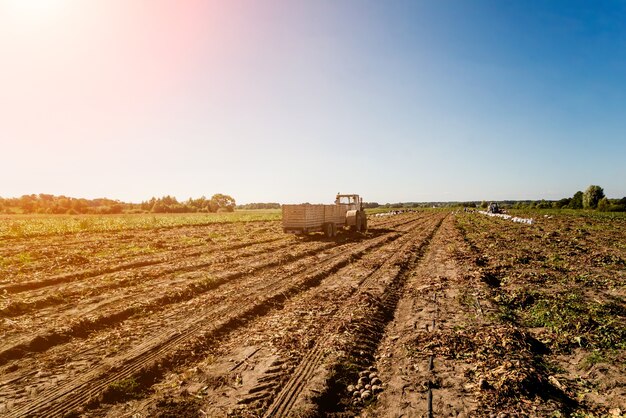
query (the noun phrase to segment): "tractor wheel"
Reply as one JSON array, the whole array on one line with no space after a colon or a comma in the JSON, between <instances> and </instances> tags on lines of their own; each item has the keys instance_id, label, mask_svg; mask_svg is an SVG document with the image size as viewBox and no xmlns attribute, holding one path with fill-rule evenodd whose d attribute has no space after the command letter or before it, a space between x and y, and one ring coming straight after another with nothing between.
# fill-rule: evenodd
<instances>
[{"instance_id":1,"label":"tractor wheel","mask_svg":"<svg viewBox=\"0 0 626 418\"><path fill-rule=\"evenodd\" d=\"M360 232L361 231L362 223L362 216L358 213L357 213L355 221L355 230L356 232Z\"/></svg>"},{"instance_id":2,"label":"tractor wheel","mask_svg":"<svg viewBox=\"0 0 626 418\"><path fill-rule=\"evenodd\" d=\"M366 216L363 216L361 219L361 232L366 232L367 230L367 220Z\"/></svg>"},{"instance_id":3,"label":"tractor wheel","mask_svg":"<svg viewBox=\"0 0 626 418\"><path fill-rule=\"evenodd\" d=\"M331 223L326 223L328 224L325 224L323 229L324 229L325 236L328 238L332 238L333 226Z\"/></svg>"}]
</instances>

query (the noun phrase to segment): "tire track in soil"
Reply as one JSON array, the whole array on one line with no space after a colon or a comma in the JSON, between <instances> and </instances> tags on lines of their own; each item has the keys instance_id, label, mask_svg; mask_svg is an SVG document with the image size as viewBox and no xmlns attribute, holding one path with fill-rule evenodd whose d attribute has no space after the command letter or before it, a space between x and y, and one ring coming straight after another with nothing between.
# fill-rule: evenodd
<instances>
[{"instance_id":1,"label":"tire track in soil","mask_svg":"<svg viewBox=\"0 0 626 418\"><path fill-rule=\"evenodd\" d=\"M455 327L485 323L484 310L489 306L485 288L470 274L471 266L460 264L459 257L455 257L459 249L466 245L454 226L452 217L443 224L441 232L433 238L432 248L418 264L407 284L392 321L387 328L386 335L378 349L376 366L383 381L389 383L376 402L363 412L361 416L453 416L466 417L479 415L477 400L471 393L474 386L464 375L472 366L461 359L439 358L427 349L411 350L418 338L427 340L435 332L451 332Z\"/></svg>"},{"instance_id":2,"label":"tire track in soil","mask_svg":"<svg viewBox=\"0 0 626 418\"><path fill-rule=\"evenodd\" d=\"M353 243L353 237L349 236L339 246L336 242L318 241L290 244L294 246L303 246L302 250L277 259L274 252L278 249L288 246L290 243L265 251L261 250L260 259L253 260L255 264L250 264L244 259L238 259L242 265L238 271L230 272L233 266L224 266L219 270L224 274L218 274L209 281L205 279L194 280L184 284L183 289L173 288L169 277L164 276L149 283L152 288L161 282L168 284L162 295L151 299L138 302L132 302L121 309L113 309L127 300L139 299L146 289L139 287L134 293L128 293L128 287L120 290L125 293L116 299L110 297L103 302L107 305L112 305L113 311L96 316L88 316L94 308L82 302L80 312L74 312L74 316L80 318L67 324L60 330L56 327L38 333L34 336L25 337L17 341L6 340L0 347L0 366L11 360L22 358L30 353L44 351L52 347L69 341L73 338L84 338L97 331L114 326L132 316L142 312L158 309L168 305L183 302L211 290L215 289L224 284L261 271L295 262L330 248L338 248ZM191 271L214 265L213 260L188 266L180 266L169 270L176 272ZM43 326L53 320L53 316L47 315L44 310L40 315ZM95 302L95 308L105 310L101 302ZM56 307L56 314L64 314ZM170 273L161 270L161 274ZM307 248L312 243L314 248ZM104 296L100 295L95 299L99 299ZM183 283L187 278L182 278Z\"/></svg>"},{"instance_id":3,"label":"tire track in soil","mask_svg":"<svg viewBox=\"0 0 626 418\"><path fill-rule=\"evenodd\" d=\"M275 242L285 239L282 236L261 241L251 241L220 248L212 245L207 248L197 250L184 254L189 248L183 248L180 255L169 252L163 257L152 259L128 262L105 268L83 270L66 274L62 274L42 279L8 284L0 286L0 292L13 293L18 293L31 290L35 290L60 284L64 284L86 279L96 278L106 274L135 269L143 267L154 266L171 262L173 258L177 260L191 258L214 253L221 251L232 251L252 245L256 245Z\"/></svg>"},{"instance_id":4,"label":"tire track in soil","mask_svg":"<svg viewBox=\"0 0 626 418\"><path fill-rule=\"evenodd\" d=\"M370 221L368 218L368 223L370 223L368 227L370 229L385 229L389 227L396 228L406 224L412 222L415 214L404 214L402 215L396 215L396 217L392 219L381 221Z\"/></svg>"},{"instance_id":5,"label":"tire track in soil","mask_svg":"<svg viewBox=\"0 0 626 418\"><path fill-rule=\"evenodd\" d=\"M319 340L309 354L304 358L282 390L276 397L262 417L288 417L300 414L304 416L315 416L332 412L330 405L336 402L337 394L325 385L334 379L342 356L334 353L348 353L347 357L366 357L372 354L382 335L382 331L396 305L409 271L429 247L432 238L438 231L444 219L439 219L421 243L409 242L407 251L400 251L390 259L386 266L395 271L391 279L382 286L363 286L339 312L335 318L345 318L330 324L324 337ZM378 274L383 274L384 270L377 270L376 274L368 277L368 281L375 282ZM367 306L364 313L354 315L355 308ZM337 323L347 324L338 328ZM340 338L343 333L345 339Z\"/></svg>"},{"instance_id":6,"label":"tire track in soil","mask_svg":"<svg viewBox=\"0 0 626 418\"><path fill-rule=\"evenodd\" d=\"M96 295L89 298L81 298L84 289L77 290L73 293L55 294L50 302L44 301L35 314L28 317L29 328L42 330L31 336L22 336L23 330L17 329L12 333L5 331L0 349L0 366L12 359L20 358L31 352L39 352L74 337L83 337L105 326L111 326L143 310L178 302L216 287L225 282L244 274L244 269L235 264L221 265L214 272L219 273L239 267L239 273L226 273L208 285L202 279L190 281L188 277L173 278L166 274L191 272L220 263L218 259L190 265L179 266L160 271L157 276L148 272L142 276L135 275L131 278L119 280L104 286L94 286L89 290ZM244 262L249 258L287 247L287 243L267 249L263 248L237 256L237 262ZM160 297L152 292L153 299L137 303L146 292L146 286L152 288L159 287L163 290ZM268 262L257 266L252 270L257 271L274 266L276 262ZM93 314L97 310L106 312L108 306L114 311L98 315ZM124 309L115 311L115 307L128 301ZM173 291L179 292L176 298L167 295ZM61 327L54 325L49 327L49 323L64 323ZM102 293L109 289L114 293Z\"/></svg>"},{"instance_id":7,"label":"tire track in soil","mask_svg":"<svg viewBox=\"0 0 626 418\"><path fill-rule=\"evenodd\" d=\"M65 325L60 332L56 327L47 331L39 332L35 336L23 338L19 341L5 340L4 348L0 349L0 365L5 364L8 360L20 358L31 352L39 352L58 344L65 342L74 337L84 338L91 333L104 327L110 327L139 312L161 306L180 302L196 295L215 288L224 283L238 278L246 274L257 273L264 269L284 265L288 262L293 262L329 248L338 248L337 243L322 241L303 241L291 245L295 247L306 246L301 252L292 252L288 257L276 260L272 252L267 252L267 256L256 260L253 266L248 265L238 272L219 277L209 283L203 283L203 280L197 280L187 284L183 289L173 288L177 293L176 297L171 297L166 294L151 301L145 301L127 306L121 311L114 311L100 316L87 318L94 308L90 307L83 302L80 303L81 310L74 312L74 316L82 319ZM169 269L175 272L196 270L201 267L210 266L211 262ZM119 304L125 300L131 300L137 295L131 294L125 294L117 300L104 300L105 305ZM44 311L37 314L46 322L50 323L54 319ZM348 245L355 239L351 236L344 236L342 245ZM95 302L95 308L103 309L102 302ZM64 314L56 307L54 315ZM162 277L157 281L168 281L169 277ZM102 299L105 295L100 294L96 299ZM306 248L307 245L313 244L314 248ZM146 290L139 288L139 295ZM230 266L224 266L221 270L227 270ZM169 282L167 288L171 288L173 283ZM264 263L263 258L270 259ZM167 273L161 270L159 274ZM159 283L149 283L153 286ZM121 291L127 292L128 288Z\"/></svg>"},{"instance_id":8,"label":"tire track in soil","mask_svg":"<svg viewBox=\"0 0 626 418\"><path fill-rule=\"evenodd\" d=\"M185 318L181 325L185 324L182 331L178 329L160 334L121 356L114 367L102 365L74 380L70 381L10 412L10 416L19 416L25 414L62 414L87 403L104 392L110 383L138 375L149 376L160 374L159 370L166 369L180 359L187 356L191 348L201 349L208 339L237 327L246 322L250 316L260 314L267 310L274 304L319 283L325 276L342 267L381 244L398 238L402 234L394 232L370 240L317 261L317 265L297 275L286 283L278 280L268 285L263 282L256 288L244 293L251 296L234 295L238 301L234 310L228 304L216 307L208 312L202 312L194 318ZM256 293L266 295L257 301Z\"/></svg>"},{"instance_id":9,"label":"tire track in soil","mask_svg":"<svg viewBox=\"0 0 626 418\"><path fill-rule=\"evenodd\" d=\"M75 298L67 294L61 295L53 294L53 301L60 304L64 302L68 305L67 309L71 309L74 316L81 319L72 321L68 324L66 318L64 324L60 331L58 327L48 327L48 331L39 331L36 336L26 337L11 341L9 331L5 332L3 344L4 348L0 348L0 365L5 364L8 360L20 358L31 352L39 352L68 340L73 336L84 337L104 326L111 326L142 310L151 308L155 305L175 303L215 287L224 282L239 277L241 272L221 278L207 287L201 280L197 280L187 285L184 289L173 288L178 294L178 298L170 298L166 296L159 298L153 303L144 302L128 307L121 312L117 311L94 317L93 313L94 309L103 310L108 306L121 303L125 300L131 300L135 298L135 294L127 294L128 289L120 289L124 294L118 298L106 294L98 293L93 303L88 301L82 300L78 302L80 308L75 308ZM39 326L32 318L28 318L29 328L41 329L51 322L55 322L54 318L65 313L58 305L50 303L55 311L41 310L36 313L42 322ZM314 242L318 249L309 249L302 253L291 253L288 260L283 258L278 264L296 260L301 257L329 247L336 247L334 243L327 244ZM191 271L212 264L212 260L208 263L180 266L171 268L167 271L159 271L159 276L169 272ZM176 283L188 280L184 278L172 282L169 277L162 276L150 284L151 288L166 280L169 289ZM106 288L118 289L126 284L123 280L117 280L109 286L102 286L97 290L101 292ZM270 261L264 264L257 262L254 270L257 271L274 266L278 263ZM140 296L146 289L139 288L134 291ZM23 327L13 330L17 333L23 333ZM274 250L291 244L287 243L270 250ZM306 245L302 241L294 246ZM274 242L277 240L271 239L262 242ZM222 266L222 270L226 270L230 266ZM139 281L138 277L133 277L135 283ZM149 274L147 278L155 277ZM349 236L346 240L353 240ZM240 248L239 244L233 248ZM262 248L256 252L263 252ZM250 268L247 273L253 272Z\"/></svg>"},{"instance_id":10,"label":"tire track in soil","mask_svg":"<svg viewBox=\"0 0 626 418\"><path fill-rule=\"evenodd\" d=\"M223 251L232 251L249 246L275 242L278 241L288 241L288 237L282 236L262 240L250 241L224 247L213 244L200 244L188 246L171 251L163 252L161 257L155 259L154 257L142 260L126 262L114 266L93 268L70 272L72 273L59 274L49 277L29 281L19 282L0 283L0 293L4 292L9 293L19 293L51 287L61 284L65 284L99 277L105 275L118 272L123 272L144 267L151 267L160 265L170 263L174 260L186 259ZM380 228L389 224L395 227L401 226L404 222L397 223L397 220L392 220L381 225L373 223L372 227ZM189 252L190 248L205 247ZM48 293L54 289L45 289ZM4 315L0 311L0 316Z\"/></svg>"},{"instance_id":11,"label":"tire track in soil","mask_svg":"<svg viewBox=\"0 0 626 418\"><path fill-rule=\"evenodd\" d=\"M408 212L410 213L406 213L390 216L384 219L368 217L368 222L372 225L376 225L377 228L384 228L388 225L392 225L398 221L398 220L416 214L412 212Z\"/></svg>"},{"instance_id":12,"label":"tire track in soil","mask_svg":"<svg viewBox=\"0 0 626 418\"><path fill-rule=\"evenodd\" d=\"M373 274L407 242L416 239L421 240L435 220L429 218L411 226L411 230L399 238L381 247L323 279L319 286L310 288L275 306L265 316L256 318L241 328L219 340L219 344L208 347L199 364L192 359L190 364L180 364L175 368L186 375L188 367L198 370L208 368L213 370L210 378L196 376L201 382L192 383L192 392L215 381L225 382L235 380L236 369L243 371L245 377L240 377L246 384L235 389L230 384L215 389L211 404L202 407L208 416L224 416L226 411L237 407L239 401L241 407L248 408L270 400L282 380L289 376L282 371L285 367L292 368L298 361L293 350L302 351L292 346L291 333L287 330L286 341L281 341L272 330L276 330L281 334L297 323L298 344L308 344L318 338L320 329L318 323L321 318L325 324L367 277ZM172 405L171 398L152 396L143 400L105 405L98 409L90 412L89 416L113 416L129 415L129 411L144 413L150 416L161 413L175 415L179 412L177 404ZM179 378L187 381L187 377L177 377L177 371L168 373L166 378L149 390L158 393L178 386ZM233 366L230 359L245 355L243 360ZM205 356L211 359L211 366L204 365ZM214 362L221 364L216 369ZM321 317L314 313L323 312ZM250 361L257 365L250 367Z\"/></svg>"},{"instance_id":13,"label":"tire track in soil","mask_svg":"<svg viewBox=\"0 0 626 418\"><path fill-rule=\"evenodd\" d=\"M303 359L300 353L308 351L313 342L318 339L324 330L323 324L332 321L338 309L349 301L351 296L362 286L371 284L374 278L369 278L393 263L397 254L414 241L422 241L438 220L429 218L411 226L411 230L398 239L378 248L357 261L325 278L321 284L304 292L274 308L271 313L252 322L237 332L220 341L219 347L209 350L210 365L204 365L204 360L191 368L198 370L211 370L210 377L203 373L195 377L195 383L190 383L191 392L203 387L212 387L213 382L240 381L242 385L219 385L206 394L212 400L202 408L208 416L229 416L228 410L238 416L248 412L253 416L259 416L282 384L286 382L290 374L287 369L291 370ZM149 416L168 411L175 414L177 406L169 399L161 396L131 405L125 404L113 407L107 406L108 416L122 415L132 411L154 409L147 412ZM153 390L157 392L179 386L177 381L188 379L171 375ZM252 352L233 367L230 359L245 355L241 352ZM180 371L190 366L179 366ZM276 338L276 332L284 336ZM291 335L297 335L293 341ZM96 411L95 416L101 415Z\"/></svg>"},{"instance_id":14,"label":"tire track in soil","mask_svg":"<svg viewBox=\"0 0 626 418\"><path fill-rule=\"evenodd\" d=\"M60 314L63 308L70 309L79 302L81 309L76 309L76 315L84 315L94 311L86 305L96 304L109 295L104 291L127 291L147 283L153 286L166 281L168 285L177 284L176 280L169 282L174 274L190 272L219 264L222 269L230 267L226 262L232 263L234 259L246 258L289 247L293 243L286 242L273 246L279 239L270 239L258 243L258 245L248 243L204 252L196 252L176 258L153 264L149 264L147 269L145 264L122 271L118 274L102 273L87 279L78 284L73 284L53 290L48 288L21 295L29 302L17 302L19 306L8 305L0 310L0 317L17 318L34 312L40 316L48 316L44 309L54 307L54 314ZM86 291L95 296L96 302L89 301L85 296ZM165 264L174 263L159 270L154 270L155 264ZM184 261L190 258L199 258L203 260L189 263ZM246 250L241 254L230 255L241 249ZM133 295L124 295L123 299L129 299ZM215 255L206 260L205 255Z\"/></svg>"}]
</instances>

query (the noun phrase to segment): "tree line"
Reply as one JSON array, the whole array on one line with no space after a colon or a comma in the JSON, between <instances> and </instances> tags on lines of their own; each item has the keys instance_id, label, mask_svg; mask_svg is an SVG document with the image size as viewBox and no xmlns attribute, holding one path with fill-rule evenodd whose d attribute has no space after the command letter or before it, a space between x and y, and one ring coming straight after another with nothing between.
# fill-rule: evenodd
<instances>
[{"instance_id":1,"label":"tree line","mask_svg":"<svg viewBox=\"0 0 626 418\"><path fill-rule=\"evenodd\" d=\"M176 198L168 195L161 198L153 198L140 204L140 208L143 212L158 213L179 213L202 212L208 213L223 212L234 212L236 205L235 199L228 195L222 194L215 194L209 199L204 196L196 199L190 198L186 201L182 202L178 202Z\"/></svg>"},{"instance_id":2,"label":"tree line","mask_svg":"<svg viewBox=\"0 0 626 418\"><path fill-rule=\"evenodd\" d=\"M231 212L235 210L236 204L235 199L228 195L222 194L214 194L210 199L203 196L196 199L190 198L185 201L180 202L174 197L168 195L160 198L153 197L140 203L130 203L104 198L93 199L75 198L64 196L56 196L49 194L31 194L15 198L0 198L0 213L9 214L21 213L26 214L111 214L134 213L186 213L203 212L207 213L224 212Z\"/></svg>"},{"instance_id":3,"label":"tree line","mask_svg":"<svg viewBox=\"0 0 626 418\"><path fill-rule=\"evenodd\" d=\"M239 205L237 205L236 209L280 209L282 204L273 202L268 202L270 203L251 203Z\"/></svg>"},{"instance_id":4,"label":"tree line","mask_svg":"<svg viewBox=\"0 0 626 418\"><path fill-rule=\"evenodd\" d=\"M571 197L563 198L559 200L512 200L496 201L501 207L515 209L580 209L595 210L607 212L626 212L626 196L619 199L612 199L605 196L603 188L597 185L591 185L584 191L578 191ZM363 203L366 208L407 208L455 207L478 208L488 208L489 201L453 201L451 202L401 202L381 204L374 202Z\"/></svg>"},{"instance_id":5,"label":"tree line","mask_svg":"<svg viewBox=\"0 0 626 418\"><path fill-rule=\"evenodd\" d=\"M537 209L577 209L596 210L604 212L626 212L626 196L619 199L611 199L606 196L602 187L595 185L591 185L584 191L577 191L572 197L568 197L555 201L545 201L547 200L515 202L507 206L516 209L522 209L526 208Z\"/></svg>"},{"instance_id":6,"label":"tree line","mask_svg":"<svg viewBox=\"0 0 626 418\"><path fill-rule=\"evenodd\" d=\"M228 195L217 193L210 198L202 197L179 202L176 198L168 195L158 198L154 197L140 203L128 203L105 198L91 199L76 198L46 194L37 194L25 195L18 198L0 198L0 213L7 214L110 214L133 213L199 213L231 212L236 209L278 209L282 206L278 203L250 203L237 206L234 198ZM603 188L596 185L591 185L584 191L577 191L573 196L554 201L546 200L528 200L520 201L512 200L498 201L500 207L518 209L582 209L617 212L626 212L626 197L619 199L610 199L605 196ZM488 201L466 201L464 202L401 202L380 204L376 202L364 202L365 208L410 208L433 207L450 207L487 208Z\"/></svg>"}]
</instances>

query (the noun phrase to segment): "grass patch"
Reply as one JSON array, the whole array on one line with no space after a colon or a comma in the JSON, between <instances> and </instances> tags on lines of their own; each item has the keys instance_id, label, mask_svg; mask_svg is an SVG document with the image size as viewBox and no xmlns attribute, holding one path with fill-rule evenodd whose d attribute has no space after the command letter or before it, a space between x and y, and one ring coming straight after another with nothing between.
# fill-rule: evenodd
<instances>
[{"instance_id":1,"label":"grass patch","mask_svg":"<svg viewBox=\"0 0 626 418\"><path fill-rule=\"evenodd\" d=\"M137 398L141 395L142 389L140 383L132 377L125 379L116 381L109 384L104 394L104 402L108 403L119 402L119 401Z\"/></svg>"},{"instance_id":2,"label":"grass patch","mask_svg":"<svg viewBox=\"0 0 626 418\"><path fill-rule=\"evenodd\" d=\"M626 348L626 328L620 318L626 316L626 310L621 306L613 302L603 303L588 300L580 291L570 291L549 295L542 295L524 313L524 319L528 326L535 327L545 327L549 332L549 338L555 347L567 349L575 346L606 349L617 348L622 349Z\"/></svg>"},{"instance_id":3,"label":"grass patch","mask_svg":"<svg viewBox=\"0 0 626 418\"><path fill-rule=\"evenodd\" d=\"M157 403L156 408L151 415L158 418L181 418L205 416L207 415L200 415L200 411L202 407L201 401L195 398L187 397L180 399L162 399Z\"/></svg>"},{"instance_id":4,"label":"grass patch","mask_svg":"<svg viewBox=\"0 0 626 418\"><path fill-rule=\"evenodd\" d=\"M459 294L457 297L458 300L460 305L465 306L465 307L474 309L476 307L477 303L475 295L471 293L472 292L468 289L461 289Z\"/></svg>"},{"instance_id":5,"label":"grass patch","mask_svg":"<svg viewBox=\"0 0 626 418\"><path fill-rule=\"evenodd\" d=\"M593 365L601 363L606 361L607 359L603 352L596 350L597 351L592 351L583 361L583 367L587 369L591 368Z\"/></svg>"},{"instance_id":6,"label":"grass patch","mask_svg":"<svg viewBox=\"0 0 626 418\"><path fill-rule=\"evenodd\" d=\"M33 260L33 258L31 254L27 252L21 252L23 253L19 253L16 257L18 263L23 265L31 263Z\"/></svg>"},{"instance_id":7,"label":"grass patch","mask_svg":"<svg viewBox=\"0 0 626 418\"><path fill-rule=\"evenodd\" d=\"M178 237L179 241L183 244L187 246L199 246L205 244L211 240L210 238L202 237L196 237L184 236L185 235Z\"/></svg>"}]
</instances>

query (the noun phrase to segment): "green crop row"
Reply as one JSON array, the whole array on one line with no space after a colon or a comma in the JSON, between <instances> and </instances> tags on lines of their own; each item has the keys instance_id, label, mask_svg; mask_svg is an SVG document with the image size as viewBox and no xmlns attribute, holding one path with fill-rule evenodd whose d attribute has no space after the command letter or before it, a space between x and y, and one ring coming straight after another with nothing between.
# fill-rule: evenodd
<instances>
[{"instance_id":1,"label":"green crop row","mask_svg":"<svg viewBox=\"0 0 626 418\"><path fill-rule=\"evenodd\" d=\"M0 239L41 236L82 232L109 232L134 229L153 229L192 225L201 225L217 223L247 222L256 221L268 221L280 219L280 210L238 210L234 212L215 213L165 214L136 214L114 215L80 215L76 216L64 215L12 215L0 217Z\"/></svg>"}]
</instances>

